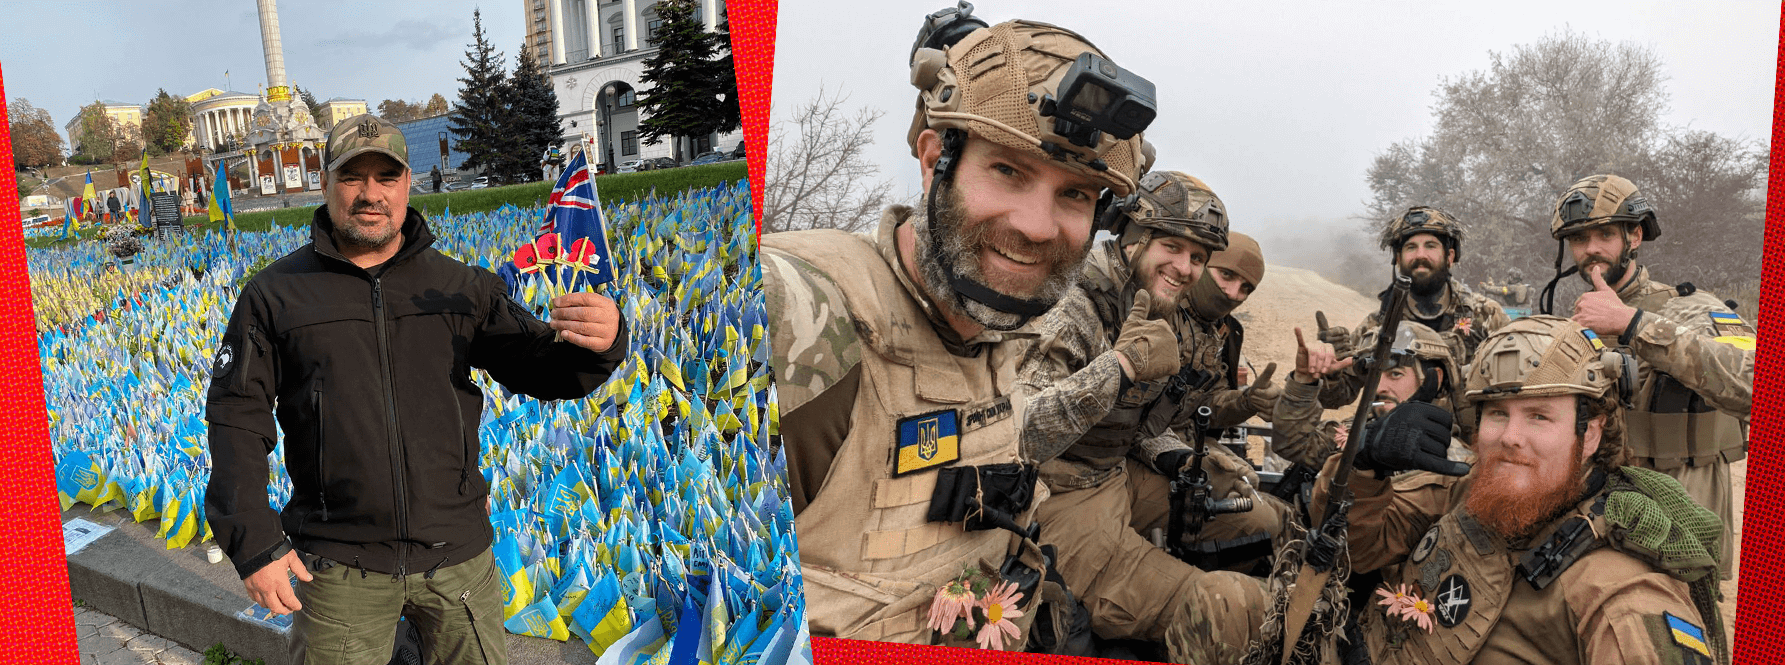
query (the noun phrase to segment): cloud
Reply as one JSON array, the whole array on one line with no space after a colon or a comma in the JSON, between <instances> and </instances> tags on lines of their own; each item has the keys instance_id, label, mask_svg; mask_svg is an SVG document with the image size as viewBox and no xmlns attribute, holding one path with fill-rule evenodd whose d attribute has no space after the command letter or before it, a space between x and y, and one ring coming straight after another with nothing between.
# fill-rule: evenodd
<instances>
[{"instance_id":1,"label":"cloud","mask_svg":"<svg viewBox=\"0 0 1785 665\"><path fill-rule=\"evenodd\" d=\"M469 37L462 28L411 20L402 20L394 24L391 29L383 33L351 32L332 38L317 41L317 46L336 49L358 49L381 50L397 44L402 44L413 50L426 51L445 41Z\"/></svg>"}]
</instances>

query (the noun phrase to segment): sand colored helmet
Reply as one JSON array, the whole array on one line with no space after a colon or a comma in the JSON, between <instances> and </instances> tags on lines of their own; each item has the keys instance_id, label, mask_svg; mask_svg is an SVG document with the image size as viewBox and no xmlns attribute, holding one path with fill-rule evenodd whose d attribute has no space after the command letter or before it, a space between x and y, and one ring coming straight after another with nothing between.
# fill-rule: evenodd
<instances>
[{"instance_id":1,"label":"sand colored helmet","mask_svg":"<svg viewBox=\"0 0 1785 665\"><path fill-rule=\"evenodd\" d=\"M1586 177L1576 182L1558 199L1552 218L1551 229L1553 238L1560 240L1576 232L1608 224L1641 224L1644 241L1657 239L1661 233L1653 207L1630 180L1616 175L1603 174Z\"/></svg>"},{"instance_id":2,"label":"sand colored helmet","mask_svg":"<svg viewBox=\"0 0 1785 665\"><path fill-rule=\"evenodd\" d=\"M1612 389L1619 388L1620 396L1626 391L1619 384L1628 378L1622 355L1608 349L1593 332L1566 318L1546 315L1536 315L1518 319L1498 330L1479 347L1467 378L1464 398L1472 403L1498 399L1563 395L1579 395L1595 398L1609 397Z\"/></svg>"},{"instance_id":3,"label":"sand colored helmet","mask_svg":"<svg viewBox=\"0 0 1785 665\"><path fill-rule=\"evenodd\" d=\"M945 10L931 16L911 56L911 82L920 90L908 140L915 156L922 130L963 129L966 134L1029 153L1100 183L1122 196L1134 192L1141 173L1150 167L1153 153L1136 127L1144 128L1153 119L1153 84L1114 65L1085 38L1072 31L1044 23L1016 20L987 27L969 16L972 7L963 3L962 10ZM1107 109L1110 115L1094 119L1117 133L1087 129L1088 121L1074 124L1062 107ZM1062 104L1067 96L1084 100L1077 104ZM934 26L949 19L960 19L940 28ZM957 38L951 45L938 42Z\"/></svg>"},{"instance_id":4,"label":"sand colored helmet","mask_svg":"<svg viewBox=\"0 0 1785 665\"><path fill-rule=\"evenodd\" d=\"M1212 252L1226 249L1229 243L1227 214L1224 205L1202 180L1175 170L1147 173L1139 180L1140 189L1121 203L1129 224L1124 228L1123 244L1144 239L1138 236L1139 229L1149 230L1155 233L1184 238L1202 245Z\"/></svg>"},{"instance_id":5,"label":"sand colored helmet","mask_svg":"<svg viewBox=\"0 0 1785 665\"><path fill-rule=\"evenodd\" d=\"M1426 325L1412 321L1401 321L1397 328L1396 337L1390 348L1390 359L1384 370L1406 365L1408 359L1416 359L1424 363L1435 363L1444 370L1444 383L1453 395L1456 387L1461 385L1461 372L1454 359L1451 348L1444 338ZM1381 327L1375 327L1364 331L1356 348L1373 350Z\"/></svg>"},{"instance_id":6,"label":"sand colored helmet","mask_svg":"<svg viewBox=\"0 0 1785 665\"><path fill-rule=\"evenodd\" d=\"M1397 253L1400 247L1409 237L1424 233L1432 234L1440 238L1456 255L1454 260L1461 260L1461 245L1465 235L1464 228L1455 217L1441 210L1426 206L1414 206L1398 216L1385 227L1379 238L1381 248Z\"/></svg>"}]
</instances>

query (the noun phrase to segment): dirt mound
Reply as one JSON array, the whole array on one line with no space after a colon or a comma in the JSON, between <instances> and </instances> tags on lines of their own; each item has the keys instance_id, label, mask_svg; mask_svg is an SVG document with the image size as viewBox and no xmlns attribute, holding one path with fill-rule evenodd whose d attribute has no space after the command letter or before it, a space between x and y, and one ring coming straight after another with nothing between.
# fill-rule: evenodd
<instances>
[{"instance_id":1,"label":"dirt mound","mask_svg":"<svg viewBox=\"0 0 1785 665\"><path fill-rule=\"evenodd\" d=\"M1375 298L1329 281L1311 270L1268 265L1262 284L1233 315L1245 326L1244 353L1255 369L1262 371L1269 362L1278 362L1278 380L1293 370L1296 348L1294 328L1299 326L1310 340L1316 331L1315 311L1323 311L1331 325L1353 327L1379 306Z\"/></svg>"}]
</instances>

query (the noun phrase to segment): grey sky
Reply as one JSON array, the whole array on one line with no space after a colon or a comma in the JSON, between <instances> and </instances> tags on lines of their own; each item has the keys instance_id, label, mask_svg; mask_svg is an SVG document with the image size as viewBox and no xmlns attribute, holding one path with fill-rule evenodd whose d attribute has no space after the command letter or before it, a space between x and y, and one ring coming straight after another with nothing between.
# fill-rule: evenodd
<instances>
[{"instance_id":1,"label":"grey sky","mask_svg":"<svg viewBox=\"0 0 1785 665\"><path fill-rule=\"evenodd\" d=\"M976 14L992 22L1025 17L1073 28L1093 41L1117 62L1157 84L1161 114L1148 134L1160 153L1156 168L1186 171L1205 179L1228 204L1236 229L1278 235L1312 224L1354 223L1342 218L1360 212L1369 193L1363 176L1372 158L1393 143L1430 132L1432 95L1441 79L1487 68L1490 50L1503 53L1568 28L1595 38L1652 45L1664 61L1672 104L1664 122L1756 140L1770 137L1780 9L1778 2L1561 2L1199 3L1153 0L1099 3L1052 0L976 4ZM948 5L948 0L895 0L839 6L819 0L780 0L774 106L779 112L814 97L820 85L845 88L852 104L884 109L872 154L906 194L920 190L919 173L904 141L915 96L904 64L923 15Z\"/></svg>"},{"instance_id":2,"label":"grey sky","mask_svg":"<svg viewBox=\"0 0 1785 665\"><path fill-rule=\"evenodd\" d=\"M8 99L24 99L50 112L58 130L83 106L97 98L145 104L161 89L183 96L211 87L224 88L227 69L230 88L255 93L267 79L254 0L173 0L149 3L7 1L0 4L0 25L7 25L0 49ZM287 78L324 100L333 97L364 98L373 109L383 98L423 101L436 92L456 100L463 53L472 39L473 0L434 0L424 3L375 3L340 0L284 0L278 4ZM482 2L484 31L511 69L523 36L522 3L512 0Z\"/></svg>"}]
</instances>

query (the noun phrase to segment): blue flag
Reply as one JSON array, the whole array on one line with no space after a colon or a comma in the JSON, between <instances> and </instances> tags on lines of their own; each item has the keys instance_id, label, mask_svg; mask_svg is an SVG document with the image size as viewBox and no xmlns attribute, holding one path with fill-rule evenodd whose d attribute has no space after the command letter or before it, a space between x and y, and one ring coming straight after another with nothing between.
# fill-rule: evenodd
<instances>
[{"instance_id":1,"label":"blue flag","mask_svg":"<svg viewBox=\"0 0 1785 665\"><path fill-rule=\"evenodd\" d=\"M541 233L557 233L564 256L588 268L576 271L572 289L612 282L614 274L605 221L594 182L584 153L579 153L570 162L552 192Z\"/></svg>"}]
</instances>

